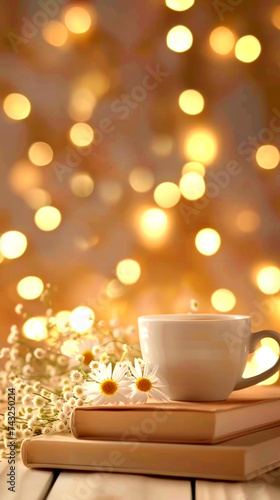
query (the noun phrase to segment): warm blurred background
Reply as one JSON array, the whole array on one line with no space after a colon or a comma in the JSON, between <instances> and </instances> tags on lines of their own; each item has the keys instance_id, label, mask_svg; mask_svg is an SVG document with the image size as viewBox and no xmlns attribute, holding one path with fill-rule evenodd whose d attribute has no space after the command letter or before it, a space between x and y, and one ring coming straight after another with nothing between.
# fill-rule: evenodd
<instances>
[{"instance_id":1,"label":"warm blurred background","mask_svg":"<svg viewBox=\"0 0 280 500\"><path fill-rule=\"evenodd\" d=\"M60 0L15 0L1 3L1 111L1 240L1 345L5 344L10 325L16 322L15 305L21 303L34 315L42 314L42 305L36 300L48 282L57 288L53 296L55 311L70 310L81 305L89 306L99 320L117 316L126 324L134 323L140 314L164 312L188 312L191 299L197 299L200 312L227 312L251 314L254 331L269 328L280 330L279 186L280 112L279 80L280 76L280 3L274 0L262 1L134 0L75 2ZM271 341L264 341L248 368L248 373L264 369L275 362L279 348ZM277 382L278 375L268 382Z\"/></svg>"}]
</instances>

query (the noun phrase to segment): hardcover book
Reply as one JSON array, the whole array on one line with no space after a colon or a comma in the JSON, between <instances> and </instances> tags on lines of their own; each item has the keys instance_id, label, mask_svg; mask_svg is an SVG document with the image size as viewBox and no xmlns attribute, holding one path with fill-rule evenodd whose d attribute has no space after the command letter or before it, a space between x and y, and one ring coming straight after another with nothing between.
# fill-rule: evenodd
<instances>
[{"instance_id":1,"label":"hardcover book","mask_svg":"<svg viewBox=\"0 0 280 500\"><path fill-rule=\"evenodd\" d=\"M213 444L270 427L280 425L280 387L269 388L260 386L256 386L232 394L227 401L202 403L181 402L159 403L140 405L78 407L73 411L71 419L71 427L73 435L77 438L82 438L98 440L121 440L168 443L198 443Z\"/></svg>"}]
</instances>

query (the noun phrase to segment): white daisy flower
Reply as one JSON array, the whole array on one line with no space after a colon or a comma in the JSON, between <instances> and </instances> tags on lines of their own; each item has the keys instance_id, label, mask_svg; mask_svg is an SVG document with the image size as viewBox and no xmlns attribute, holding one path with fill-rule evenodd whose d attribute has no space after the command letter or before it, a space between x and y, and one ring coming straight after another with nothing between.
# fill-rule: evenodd
<instances>
[{"instance_id":1,"label":"white daisy flower","mask_svg":"<svg viewBox=\"0 0 280 500\"><path fill-rule=\"evenodd\" d=\"M128 396L131 391L130 386L132 381L131 377L125 377L126 375L127 367L120 366L117 362L113 371L111 362L107 365L100 363L99 368L94 370L89 376L93 379L93 382L85 382L84 387L85 391L84 392L87 397L87 401L90 401L95 404L117 404L121 402L125 403L129 402Z\"/></svg>"},{"instance_id":2,"label":"white daisy flower","mask_svg":"<svg viewBox=\"0 0 280 500\"><path fill-rule=\"evenodd\" d=\"M156 366L153 369L149 363L144 363L144 371L142 368L138 360L136 358L134 361L134 367L131 363L130 368L131 372L134 378L134 381L132 385L132 393L130 398L133 403L147 403L149 396L159 402L164 401L169 401L169 398L163 393L161 389L164 385L157 376L158 366Z\"/></svg>"},{"instance_id":3,"label":"white daisy flower","mask_svg":"<svg viewBox=\"0 0 280 500\"><path fill-rule=\"evenodd\" d=\"M77 360L77 356L83 356L83 358L78 358L82 360L83 368L87 371L90 364L95 358L95 350L97 346L98 342L96 338L94 339L88 338L84 338L79 341L75 342L75 347L72 346L72 350L69 363L70 367L77 366L78 361Z\"/></svg>"}]
</instances>

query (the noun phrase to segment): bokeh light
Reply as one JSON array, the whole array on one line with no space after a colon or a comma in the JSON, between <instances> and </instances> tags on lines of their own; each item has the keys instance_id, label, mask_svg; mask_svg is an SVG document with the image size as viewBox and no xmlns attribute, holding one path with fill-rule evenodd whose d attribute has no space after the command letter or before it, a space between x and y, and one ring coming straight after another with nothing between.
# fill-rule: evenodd
<instances>
[{"instance_id":1,"label":"bokeh light","mask_svg":"<svg viewBox=\"0 0 280 500\"><path fill-rule=\"evenodd\" d=\"M139 229L141 234L146 241L158 242L160 243L167 234L168 228L168 219L166 214L163 210L156 208L151 208L146 210L141 214L139 223L140 221Z\"/></svg>"},{"instance_id":2,"label":"bokeh light","mask_svg":"<svg viewBox=\"0 0 280 500\"><path fill-rule=\"evenodd\" d=\"M154 192L154 199L155 201L160 207L165 208L170 208L174 206L179 202L181 195L179 187L175 184L171 182L163 182L157 186Z\"/></svg>"},{"instance_id":3,"label":"bokeh light","mask_svg":"<svg viewBox=\"0 0 280 500\"><path fill-rule=\"evenodd\" d=\"M265 338L261 340L261 344L262 346L266 346L270 348L278 357L280 353L279 343L274 340L275 339L269 338Z\"/></svg>"},{"instance_id":4,"label":"bokeh light","mask_svg":"<svg viewBox=\"0 0 280 500\"><path fill-rule=\"evenodd\" d=\"M50 145L44 142L34 142L30 147L28 152L28 156L31 162L35 165L40 166L44 166L50 163L53 159L53 151Z\"/></svg>"},{"instance_id":5,"label":"bokeh light","mask_svg":"<svg viewBox=\"0 0 280 500\"><path fill-rule=\"evenodd\" d=\"M68 33L67 30L64 25L60 22L55 20L50 20L46 25L42 27L42 35L45 40L46 41L51 45L56 46L54 47L59 47L63 46L66 42L68 37Z\"/></svg>"},{"instance_id":6,"label":"bokeh light","mask_svg":"<svg viewBox=\"0 0 280 500\"><path fill-rule=\"evenodd\" d=\"M65 24L69 31L75 34L82 34L87 32L90 28L92 23L92 19L89 11L82 7L78 6L72 6L67 9L65 14L64 19Z\"/></svg>"},{"instance_id":7,"label":"bokeh light","mask_svg":"<svg viewBox=\"0 0 280 500\"><path fill-rule=\"evenodd\" d=\"M260 224L260 218L256 211L250 210L243 210L243 211L239 213L237 217L236 222L237 225L240 230L246 233L251 233L255 231L256 231Z\"/></svg>"},{"instance_id":8,"label":"bokeh light","mask_svg":"<svg viewBox=\"0 0 280 500\"><path fill-rule=\"evenodd\" d=\"M188 159L194 161L199 162L206 165L210 163L215 159L217 152L217 142L213 134L207 130L200 129L191 131L186 137L184 147L185 154Z\"/></svg>"},{"instance_id":9,"label":"bokeh light","mask_svg":"<svg viewBox=\"0 0 280 500\"><path fill-rule=\"evenodd\" d=\"M91 89L78 87L72 91L68 108L68 113L72 119L78 122L83 122L89 120L92 114L97 102L96 98L94 94Z\"/></svg>"},{"instance_id":10,"label":"bokeh light","mask_svg":"<svg viewBox=\"0 0 280 500\"><path fill-rule=\"evenodd\" d=\"M25 251L27 247L27 239L24 234L18 231L9 231L1 235L0 242L0 251L3 256L8 259L14 259L20 257Z\"/></svg>"},{"instance_id":11,"label":"bokeh light","mask_svg":"<svg viewBox=\"0 0 280 500\"><path fill-rule=\"evenodd\" d=\"M262 345L255 353L254 357L258 365L262 370L266 370L272 367L276 362L278 358L278 356L270 347L266 345Z\"/></svg>"},{"instance_id":12,"label":"bokeh light","mask_svg":"<svg viewBox=\"0 0 280 500\"><path fill-rule=\"evenodd\" d=\"M22 120L28 117L31 110L31 106L30 102L27 97L21 94L17 93L10 94L4 99L3 106L5 112L8 117L14 120Z\"/></svg>"},{"instance_id":13,"label":"bokeh light","mask_svg":"<svg viewBox=\"0 0 280 500\"><path fill-rule=\"evenodd\" d=\"M232 50L234 46L235 42L235 37L233 33L229 28L222 26L216 28L211 32L209 41L211 47L217 54L221 55L225 55L229 54Z\"/></svg>"},{"instance_id":14,"label":"bokeh light","mask_svg":"<svg viewBox=\"0 0 280 500\"><path fill-rule=\"evenodd\" d=\"M19 160L10 168L9 175L9 184L11 188L14 192L18 194L22 194L30 189L37 187L42 184L42 171L35 166L27 160Z\"/></svg>"},{"instance_id":15,"label":"bokeh light","mask_svg":"<svg viewBox=\"0 0 280 500\"><path fill-rule=\"evenodd\" d=\"M271 19L274 26L278 29L280 29L280 5L278 5L273 9Z\"/></svg>"},{"instance_id":16,"label":"bokeh light","mask_svg":"<svg viewBox=\"0 0 280 500\"><path fill-rule=\"evenodd\" d=\"M247 35L240 38L237 42L235 48L235 55L237 59L241 61L246 63L250 63L256 60L259 56L261 52L261 45L257 38L252 35Z\"/></svg>"},{"instance_id":17,"label":"bokeh light","mask_svg":"<svg viewBox=\"0 0 280 500\"><path fill-rule=\"evenodd\" d=\"M211 303L212 305L217 311L222 312L227 312L231 311L234 307L236 303L236 299L235 296L232 291L231 291L227 289L218 289L212 294L211 299Z\"/></svg>"},{"instance_id":18,"label":"bokeh light","mask_svg":"<svg viewBox=\"0 0 280 500\"><path fill-rule=\"evenodd\" d=\"M65 332L69 330L69 326L70 326L69 320L71 313L71 311L67 311L63 310L58 312L55 317L55 323L56 327L59 332Z\"/></svg>"},{"instance_id":19,"label":"bokeh light","mask_svg":"<svg viewBox=\"0 0 280 500\"><path fill-rule=\"evenodd\" d=\"M196 236L195 240L195 244L198 251L202 254L208 256L215 254L219 248L221 243L221 239L219 233L215 230L210 228L206 228L199 231Z\"/></svg>"},{"instance_id":20,"label":"bokeh light","mask_svg":"<svg viewBox=\"0 0 280 500\"><path fill-rule=\"evenodd\" d=\"M183 197L189 200L196 200L200 198L204 195L205 191L205 184L204 180L202 176L196 172L190 172L183 175L180 181L179 185L181 193Z\"/></svg>"},{"instance_id":21,"label":"bokeh light","mask_svg":"<svg viewBox=\"0 0 280 500\"><path fill-rule=\"evenodd\" d=\"M201 93L196 90L189 89L182 92L179 97L179 105L182 110L183 111L187 114L192 115L196 115L198 114L203 110L204 106L204 99Z\"/></svg>"},{"instance_id":22,"label":"bokeh light","mask_svg":"<svg viewBox=\"0 0 280 500\"><path fill-rule=\"evenodd\" d=\"M70 138L73 143L77 146L82 147L88 146L93 140L94 136L94 132L90 125L86 123L76 123L71 127L70 132Z\"/></svg>"},{"instance_id":23,"label":"bokeh light","mask_svg":"<svg viewBox=\"0 0 280 500\"><path fill-rule=\"evenodd\" d=\"M111 204L115 204L119 202L122 196L123 192L123 190L121 184L115 180L107 180L100 183L99 182L98 189L99 193L102 200L106 203Z\"/></svg>"},{"instance_id":24,"label":"bokeh light","mask_svg":"<svg viewBox=\"0 0 280 500\"><path fill-rule=\"evenodd\" d=\"M152 172L147 168L141 167L136 167L130 172L129 177L129 182L134 191L141 193L149 191L152 187L154 183L154 176Z\"/></svg>"},{"instance_id":25,"label":"bokeh light","mask_svg":"<svg viewBox=\"0 0 280 500\"><path fill-rule=\"evenodd\" d=\"M24 336L28 338L33 340L40 341L47 338L48 337L47 320L45 317L32 317L25 322L23 326L23 332Z\"/></svg>"},{"instance_id":26,"label":"bokeh light","mask_svg":"<svg viewBox=\"0 0 280 500\"><path fill-rule=\"evenodd\" d=\"M72 311L69 317L69 323L73 330L77 332L78 333L84 333L90 329L94 322L95 316L95 315L92 309L88 307L84 306L79 306Z\"/></svg>"},{"instance_id":27,"label":"bokeh light","mask_svg":"<svg viewBox=\"0 0 280 500\"><path fill-rule=\"evenodd\" d=\"M168 135L162 134L157 134L152 138L151 143L151 149L152 151L156 156L165 157L169 156L171 154L174 144L173 138Z\"/></svg>"},{"instance_id":28,"label":"bokeh light","mask_svg":"<svg viewBox=\"0 0 280 500\"><path fill-rule=\"evenodd\" d=\"M187 51L192 45L193 41L193 37L191 31L187 27L180 25L173 27L168 33L166 41L169 48L174 51L180 53Z\"/></svg>"},{"instance_id":29,"label":"bokeh light","mask_svg":"<svg viewBox=\"0 0 280 500\"><path fill-rule=\"evenodd\" d=\"M193 6L195 0L165 0L166 6L173 10L181 12L186 10Z\"/></svg>"},{"instance_id":30,"label":"bokeh light","mask_svg":"<svg viewBox=\"0 0 280 500\"><path fill-rule=\"evenodd\" d=\"M20 296L24 299L29 300L33 300L37 298L42 294L44 287L43 281L39 278L34 276L28 276L19 281L18 285L17 286L17 291Z\"/></svg>"},{"instance_id":31,"label":"bokeh light","mask_svg":"<svg viewBox=\"0 0 280 500\"><path fill-rule=\"evenodd\" d=\"M269 145L265 145L261 146L257 149L256 156L256 160L258 164L261 168L267 169L271 169L275 168L279 164L280 158L279 150L276 146L267 144Z\"/></svg>"},{"instance_id":32,"label":"bokeh light","mask_svg":"<svg viewBox=\"0 0 280 500\"><path fill-rule=\"evenodd\" d=\"M35 223L39 229L43 230L44 231L51 231L56 229L59 225L61 221L61 216L60 212L57 208L50 206L44 206L37 210L34 217Z\"/></svg>"},{"instance_id":33,"label":"bokeh light","mask_svg":"<svg viewBox=\"0 0 280 500\"><path fill-rule=\"evenodd\" d=\"M275 266L268 266L261 269L257 274L257 284L260 290L265 294L277 294L280 290L280 269Z\"/></svg>"},{"instance_id":34,"label":"bokeh light","mask_svg":"<svg viewBox=\"0 0 280 500\"><path fill-rule=\"evenodd\" d=\"M183 175L190 172L195 172L199 174L203 177L205 176L205 168L203 164L198 162L188 162L183 166L182 171L182 175Z\"/></svg>"},{"instance_id":35,"label":"bokeh light","mask_svg":"<svg viewBox=\"0 0 280 500\"><path fill-rule=\"evenodd\" d=\"M51 197L49 193L43 189L38 188L34 188L27 191L23 194L24 199L27 205L31 208L35 210L37 210L42 207L48 205L50 205L51 201Z\"/></svg>"},{"instance_id":36,"label":"bokeh light","mask_svg":"<svg viewBox=\"0 0 280 500\"><path fill-rule=\"evenodd\" d=\"M116 271L117 276L120 282L126 285L131 285L137 282L140 277L141 273L141 269L139 263L136 261L132 259L124 259L117 264Z\"/></svg>"},{"instance_id":37,"label":"bokeh light","mask_svg":"<svg viewBox=\"0 0 280 500\"><path fill-rule=\"evenodd\" d=\"M70 187L73 193L77 196L82 198L87 197L91 194L94 188L94 182L93 180L89 174L85 172L80 172L73 175L70 180Z\"/></svg>"}]
</instances>

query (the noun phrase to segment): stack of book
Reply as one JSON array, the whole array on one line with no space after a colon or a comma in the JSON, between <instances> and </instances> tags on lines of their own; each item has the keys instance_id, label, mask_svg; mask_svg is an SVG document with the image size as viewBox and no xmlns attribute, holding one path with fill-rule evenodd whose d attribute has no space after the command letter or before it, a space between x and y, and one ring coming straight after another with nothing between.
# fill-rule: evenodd
<instances>
[{"instance_id":1,"label":"stack of book","mask_svg":"<svg viewBox=\"0 0 280 500\"><path fill-rule=\"evenodd\" d=\"M145 474L227 480L246 481L280 466L280 388L271 388L258 386L233 393L227 401L212 403L177 402L122 406L103 406L81 407L73 409L71 421L72 435L62 435L40 436L24 440L22 448L22 458L25 465L32 468L50 468Z\"/></svg>"}]
</instances>

